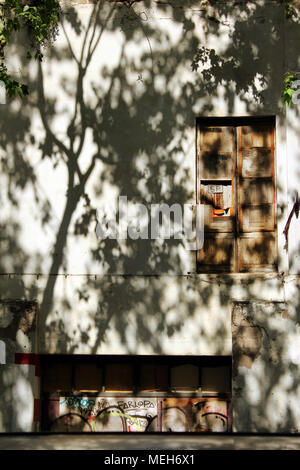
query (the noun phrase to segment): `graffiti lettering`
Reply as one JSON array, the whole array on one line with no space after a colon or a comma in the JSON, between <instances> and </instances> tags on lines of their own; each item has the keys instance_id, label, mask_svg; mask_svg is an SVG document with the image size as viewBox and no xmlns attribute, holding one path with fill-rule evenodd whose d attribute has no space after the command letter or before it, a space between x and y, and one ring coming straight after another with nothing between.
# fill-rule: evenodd
<instances>
[{"instance_id":1,"label":"graffiti lettering","mask_svg":"<svg viewBox=\"0 0 300 470\"><path fill-rule=\"evenodd\" d=\"M112 416L113 415L121 416L129 420L130 423L131 423L135 423L137 427L137 431L140 432L141 430L141 425L138 419L127 414L114 412L111 412ZM130 425L129 423L129 431L130 429Z\"/></svg>"},{"instance_id":2,"label":"graffiti lettering","mask_svg":"<svg viewBox=\"0 0 300 470\"><path fill-rule=\"evenodd\" d=\"M134 401L128 400L130 401L118 401L118 406L125 409L132 408L136 409L137 408L155 408L155 404L152 402L148 400L141 401Z\"/></svg>"},{"instance_id":3,"label":"graffiti lettering","mask_svg":"<svg viewBox=\"0 0 300 470\"><path fill-rule=\"evenodd\" d=\"M107 431L120 432L156 432L160 430L166 432L200 432L204 431L225 432L229 431L227 410L228 406L227 401L215 398L202 399L196 398L152 398L143 399L125 398L121 399L112 397L105 398L97 397L90 398L86 397L61 397L60 402L60 416L53 423L53 430L67 431L80 429L89 432L103 432ZM160 408L161 412L157 413Z\"/></svg>"}]
</instances>

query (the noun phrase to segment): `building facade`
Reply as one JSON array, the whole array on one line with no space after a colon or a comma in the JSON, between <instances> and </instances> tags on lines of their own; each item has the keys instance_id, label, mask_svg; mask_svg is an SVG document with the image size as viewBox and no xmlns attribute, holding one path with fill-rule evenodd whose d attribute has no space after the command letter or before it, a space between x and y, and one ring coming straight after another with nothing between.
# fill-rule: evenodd
<instances>
[{"instance_id":1,"label":"building facade","mask_svg":"<svg viewBox=\"0 0 300 470\"><path fill-rule=\"evenodd\" d=\"M285 72L300 70L299 14L287 18L284 2L272 0L252 1L184 1L88 2L76 1L63 2L60 32L54 44L46 49L44 62L32 65L22 62L22 42L11 47L11 68L27 78L31 95L22 101L14 99L1 104L1 157L0 358L0 432L16 431L231 432L300 432L300 320L298 200L300 147L300 103L286 108L281 98Z\"/></svg>"}]
</instances>

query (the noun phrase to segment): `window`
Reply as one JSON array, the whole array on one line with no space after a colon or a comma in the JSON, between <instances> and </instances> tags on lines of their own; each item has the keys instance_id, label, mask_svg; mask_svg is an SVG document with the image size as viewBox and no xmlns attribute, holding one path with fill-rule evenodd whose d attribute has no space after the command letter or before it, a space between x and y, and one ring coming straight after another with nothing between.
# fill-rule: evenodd
<instances>
[{"instance_id":1,"label":"window","mask_svg":"<svg viewBox=\"0 0 300 470\"><path fill-rule=\"evenodd\" d=\"M277 266L276 217L274 167L275 118L208 118L197 120L197 202L205 205L204 212L204 247L197 252L197 272L232 272L275 271Z\"/></svg>"},{"instance_id":2,"label":"window","mask_svg":"<svg viewBox=\"0 0 300 470\"><path fill-rule=\"evenodd\" d=\"M41 356L42 376L42 392L49 393L61 393L65 394L74 393L106 394L117 393L137 395L147 393L174 393L178 392L197 393L230 393L230 374L231 358L225 357L192 357L188 359L183 356L161 357L145 356L125 357L117 356L113 358L109 356L62 356L58 355L50 356Z\"/></svg>"},{"instance_id":3,"label":"window","mask_svg":"<svg viewBox=\"0 0 300 470\"><path fill-rule=\"evenodd\" d=\"M79 356L40 355L41 371L42 430L54 432L167 432L201 432L205 431L230 432L232 415L231 400L231 357L224 356L218 357L150 356Z\"/></svg>"}]
</instances>

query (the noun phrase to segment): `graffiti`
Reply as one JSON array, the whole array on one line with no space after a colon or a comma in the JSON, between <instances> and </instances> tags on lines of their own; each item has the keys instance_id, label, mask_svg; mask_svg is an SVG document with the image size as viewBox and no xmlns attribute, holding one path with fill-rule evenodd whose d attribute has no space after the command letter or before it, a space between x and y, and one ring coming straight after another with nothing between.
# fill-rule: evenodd
<instances>
[{"instance_id":1,"label":"graffiti","mask_svg":"<svg viewBox=\"0 0 300 470\"><path fill-rule=\"evenodd\" d=\"M95 399L91 400L86 398L76 397L63 397L60 402L60 406L65 403L70 407L85 408L90 409L94 407L96 403ZM152 400L144 400L134 401L131 399L125 401L123 400L117 400L116 405L123 409L150 408L156 408L156 403ZM109 399L100 399L97 402L97 406L98 410L106 408L110 403Z\"/></svg>"},{"instance_id":2,"label":"graffiti","mask_svg":"<svg viewBox=\"0 0 300 470\"><path fill-rule=\"evenodd\" d=\"M97 418L101 419L103 417L104 421L107 417L107 415L112 416L116 416L121 419L124 431L131 432L141 432L146 431L149 425L153 418L152 416L148 416L132 415L125 413L120 412L122 411L111 411L107 409L102 410L92 422L95 423L93 427L97 430Z\"/></svg>"},{"instance_id":3,"label":"graffiti","mask_svg":"<svg viewBox=\"0 0 300 470\"><path fill-rule=\"evenodd\" d=\"M73 413L85 418L90 426L91 430L98 432L104 431L127 432L146 432L157 416L157 403L156 399L149 399L137 400L130 398L126 399L114 398L107 398L95 397L93 400L85 397L62 397L59 402L60 410L60 414L67 416ZM151 425L151 430L156 430Z\"/></svg>"},{"instance_id":4,"label":"graffiti","mask_svg":"<svg viewBox=\"0 0 300 470\"><path fill-rule=\"evenodd\" d=\"M226 432L229 430L228 425L228 418L227 403L225 400L211 399L185 398L168 398L163 400L162 411L162 431L167 432Z\"/></svg>"},{"instance_id":5,"label":"graffiti","mask_svg":"<svg viewBox=\"0 0 300 470\"><path fill-rule=\"evenodd\" d=\"M64 398L60 401L60 405L63 405L65 402L68 407L72 408L72 407L85 410L86 411L92 410L95 405L95 400L88 400L87 398L67 397L69 398Z\"/></svg>"},{"instance_id":6,"label":"graffiti","mask_svg":"<svg viewBox=\"0 0 300 470\"><path fill-rule=\"evenodd\" d=\"M228 415L228 401L215 398L150 398L142 399L111 397L76 397L61 397L59 401L59 414L52 423L50 430L56 432L68 432L72 431L95 432L201 432L229 432Z\"/></svg>"},{"instance_id":7,"label":"graffiti","mask_svg":"<svg viewBox=\"0 0 300 470\"><path fill-rule=\"evenodd\" d=\"M162 432L184 432L189 431L188 420L187 414L184 410L179 407L175 406L169 406L163 408L162 415Z\"/></svg>"},{"instance_id":8,"label":"graffiti","mask_svg":"<svg viewBox=\"0 0 300 470\"><path fill-rule=\"evenodd\" d=\"M122 413L112 412L111 415L115 416L119 416L125 418L125 419L129 419L129 422L135 425L136 427L137 432L140 432L141 430L141 425L138 419L129 415ZM129 432L131 430L130 426L129 428ZM131 425L132 424L128 425L131 426Z\"/></svg>"},{"instance_id":9,"label":"graffiti","mask_svg":"<svg viewBox=\"0 0 300 470\"><path fill-rule=\"evenodd\" d=\"M149 425L156 415L148 415L143 412L137 415L137 411L131 411L131 414L123 412L121 408L118 408L114 406L110 406L101 410L96 416L90 416L90 423L92 423L92 426L95 431L99 432L107 430L111 431L134 432L146 432Z\"/></svg>"},{"instance_id":10,"label":"graffiti","mask_svg":"<svg viewBox=\"0 0 300 470\"><path fill-rule=\"evenodd\" d=\"M52 432L91 432L92 428L88 421L80 415L76 413L68 413L58 417L52 424L51 429Z\"/></svg>"}]
</instances>

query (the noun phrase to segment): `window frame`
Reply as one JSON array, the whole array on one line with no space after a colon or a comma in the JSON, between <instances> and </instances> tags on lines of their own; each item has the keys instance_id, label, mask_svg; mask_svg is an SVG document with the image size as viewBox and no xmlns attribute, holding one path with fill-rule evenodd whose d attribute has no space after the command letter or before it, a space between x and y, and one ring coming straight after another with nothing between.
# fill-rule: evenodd
<instances>
[{"instance_id":1,"label":"window frame","mask_svg":"<svg viewBox=\"0 0 300 470\"><path fill-rule=\"evenodd\" d=\"M231 384L232 374L232 357L230 356L134 356L109 356L95 355L91 356L79 355L46 355L40 355L41 369L41 396L45 397L57 395L60 396L69 396L70 393L79 396L125 396L148 397L146 396L165 397L179 396L186 397L231 397L231 386L229 391L213 392L207 391L202 388L202 368L224 367L228 369L229 381ZM133 368L133 378L134 386L132 391L110 390L106 389L106 369L114 364L130 364ZM159 366L163 365L167 367L167 389L163 391L154 390L152 391L148 390L142 391L140 380L141 367L147 364ZM77 390L75 386L75 367L85 365L93 364L102 370L102 385L97 391ZM71 384L70 389L64 390L60 389L56 391L47 391L44 387L44 379L45 369L59 364L70 368ZM192 390L180 390L173 387L171 381L171 369L179 366L188 365L195 365L198 369L198 389Z\"/></svg>"},{"instance_id":2,"label":"window frame","mask_svg":"<svg viewBox=\"0 0 300 470\"><path fill-rule=\"evenodd\" d=\"M209 238L220 237L226 239L223 234L228 232L228 240L233 237L233 263L225 267L217 264L213 265L204 264L199 261L199 257L200 249L196 253L196 272L216 274L221 273L236 274L256 272L257 273L263 273L278 272L278 235L277 212L277 196L276 159L276 120L275 116L270 115L266 116L220 117L196 117L196 203L201 205L201 182L204 181L208 184L213 184L208 181L219 181L221 182L230 181L229 178L203 178L201 174L202 158L201 147L200 143L201 137L201 130L206 127L226 127L234 129L234 144L232 168L232 197L233 215L232 229L223 231L219 230L211 231ZM272 229L242 230L242 219L244 210L241 201L241 180L246 178L242 176L241 167L242 162L240 145L242 128L248 126L250 127L256 124L265 124L271 128L272 182L272 202L274 209L274 224ZM247 238L252 234L264 233L269 232L274 235L274 264L270 265L264 265L245 268L241 268L240 243L243 238ZM204 230L204 242L206 235ZM252 177L258 179L263 177Z\"/></svg>"}]
</instances>

